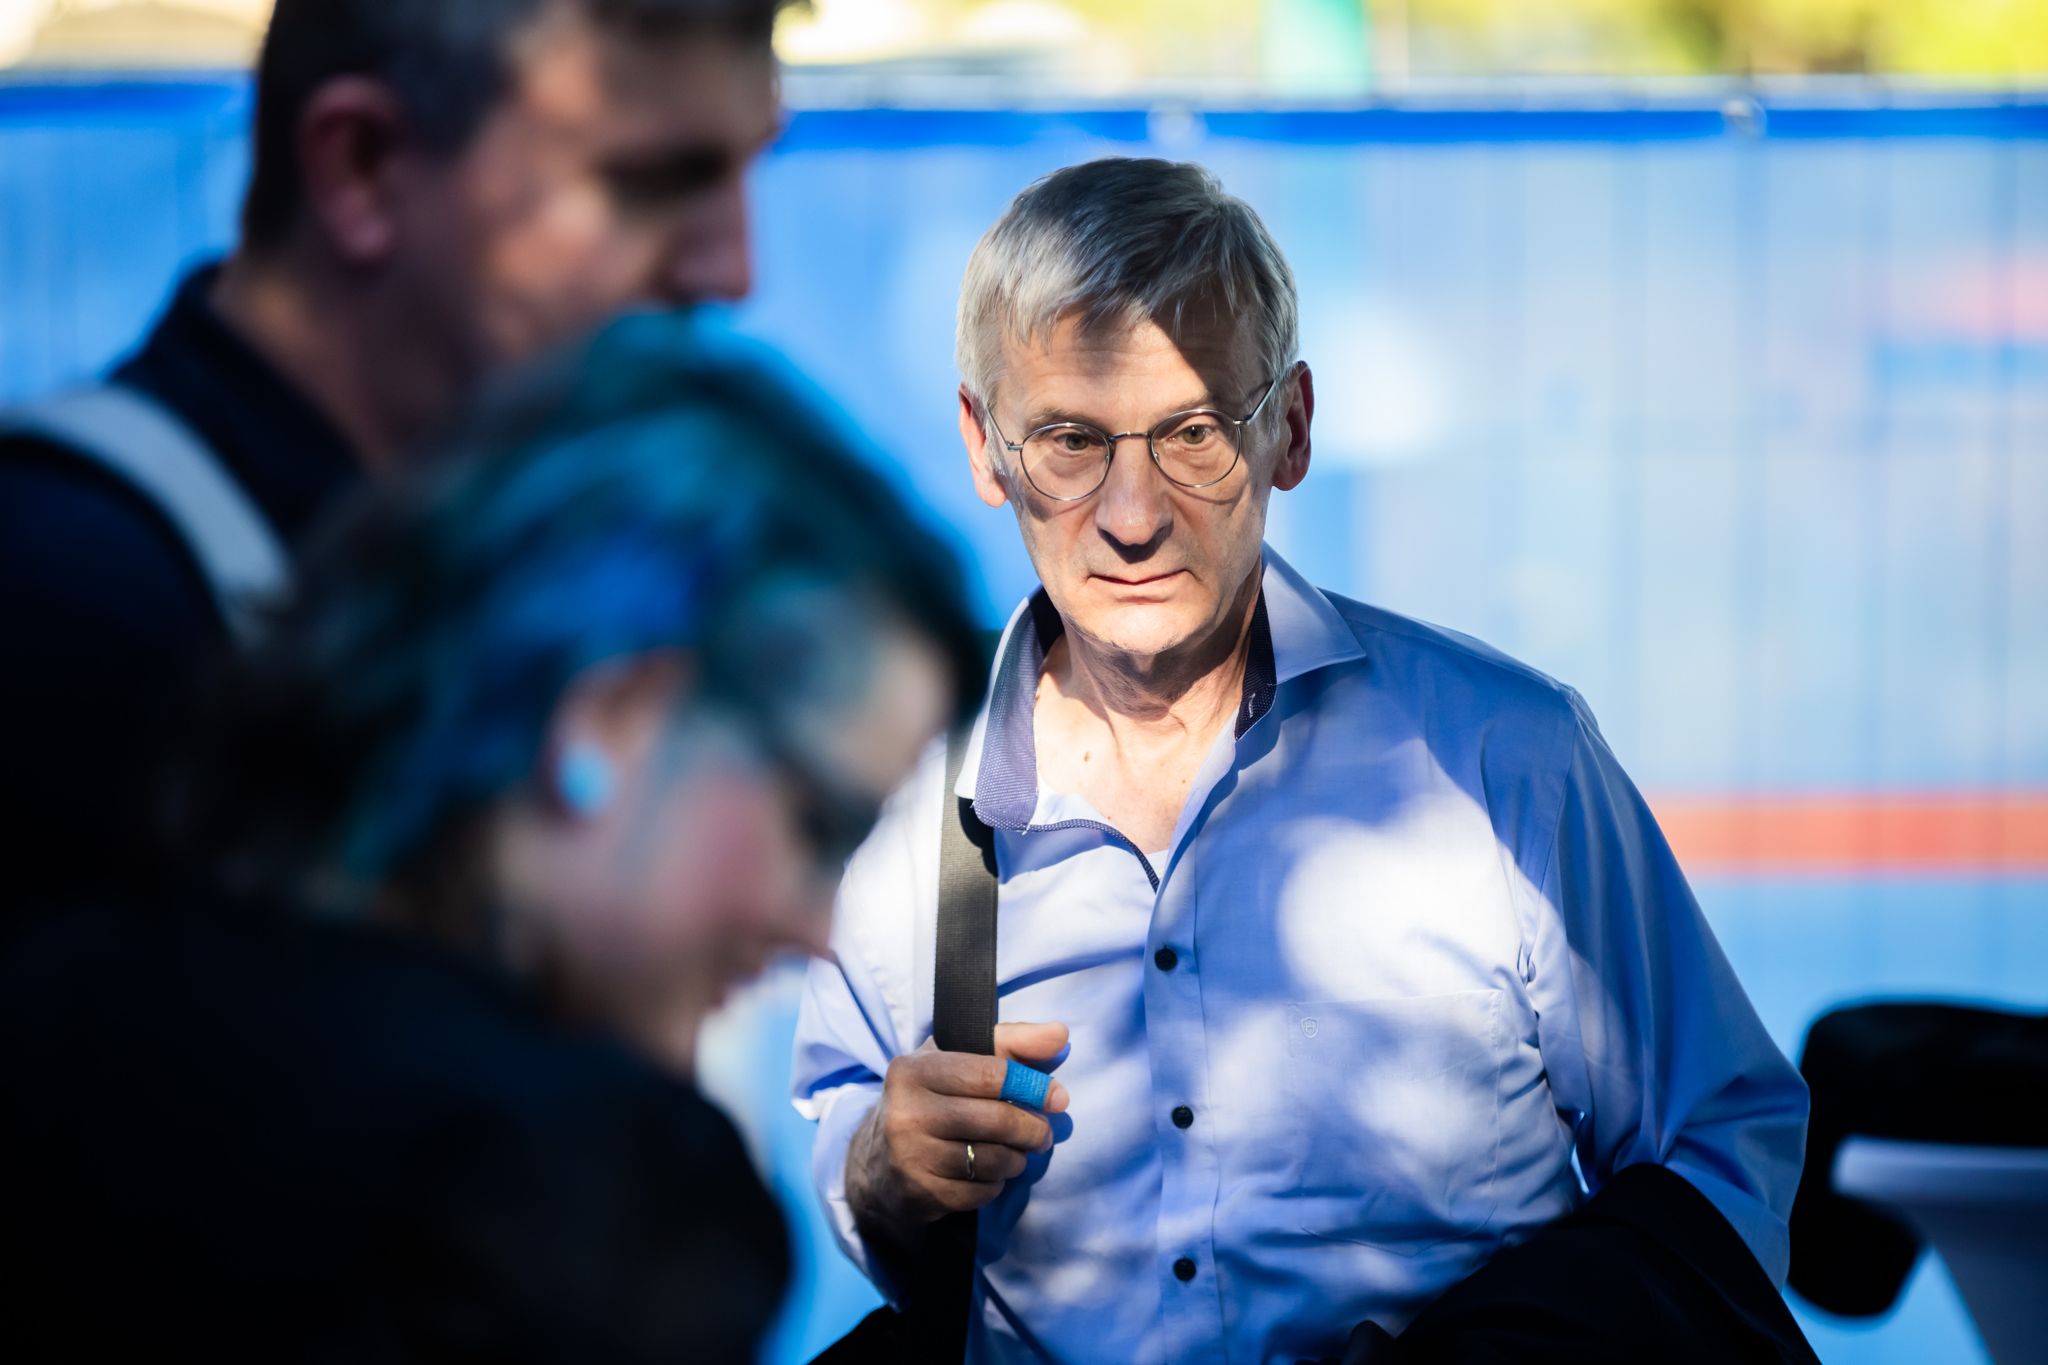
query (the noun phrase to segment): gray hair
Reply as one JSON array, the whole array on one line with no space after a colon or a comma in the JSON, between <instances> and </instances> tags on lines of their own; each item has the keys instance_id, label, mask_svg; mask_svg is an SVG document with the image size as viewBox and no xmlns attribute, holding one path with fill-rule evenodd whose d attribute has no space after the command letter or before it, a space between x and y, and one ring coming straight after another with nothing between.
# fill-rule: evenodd
<instances>
[{"instance_id":1,"label":"gray hair","mask_svg":"<svg viewBox=\"0 0 2048 1365\"><path fill-rule=\"evenodd\" d=\"M1294 279L1285 258L1256 213L1200 165L1155 159L1107 158L1062 168L1027 186L979 241L967 264L958 309L955 356L964 384L977 403L992 403L1005 341L1028 344L1045 337L1062 318L1075 315L1088 330L1123 328L1149 318L1176 337L1189 306L1244 321L1267 379L1279 375L1298 354L1298 306Z\"/></svg>"}]
</instances>

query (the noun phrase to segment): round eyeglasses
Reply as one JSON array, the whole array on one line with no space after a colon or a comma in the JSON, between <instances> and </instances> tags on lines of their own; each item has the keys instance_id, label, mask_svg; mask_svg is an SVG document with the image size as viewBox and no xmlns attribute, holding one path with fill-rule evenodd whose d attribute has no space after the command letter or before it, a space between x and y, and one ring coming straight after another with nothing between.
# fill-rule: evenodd
<instances>
[{"instance_id":1,"label":"round eyeglasses","mask_svg":"<svg viewBox=\"0 0 2048 1365\"><path fill-rule=\"evenodd\" d=\"M1020 443L1007 440L989 408L988 420L1002 444L1016 455L1028 481L1042 495L1055 501L1078 501L1091 495L1105 483L1117 444L1128 438L1145 438L1154 463L1170 482L1188 489L1212 487L1233 472L1242 455L1245 428L1258 417L1282 376L1277 376L1265 387L1252 411L1240 419L1208 407L1172 413L1147 430L1111 434L1092 424L1068 421L1046 424L1028 432Z\"/></svg>"}]
</instances>

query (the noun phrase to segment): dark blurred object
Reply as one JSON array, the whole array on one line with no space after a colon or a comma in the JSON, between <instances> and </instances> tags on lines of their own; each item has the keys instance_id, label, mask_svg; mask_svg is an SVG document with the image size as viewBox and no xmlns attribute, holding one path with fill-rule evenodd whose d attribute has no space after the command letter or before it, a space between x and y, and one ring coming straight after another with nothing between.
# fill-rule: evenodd
<instances>
[{"instance_id":1,"label":"dark blurred object","mask_svg":"<svg viewBox=\"0 0 2048 1365\"><path fill-rule=\"evenodd\" d=\"M1830 1011L1811 1026L1799 1062L1813 1097L1806 1163L1792 1217L1791 1287L1817 1306L1847 1317L1883 1313L1893 1305L1921 1251L1920 1237L1904 1220L1873 1203L1845 1196L1834 1189L1832 1177L1838 1151L1851 1135L1982 1146L2048 1147L2048 1016L1942 1004L1874 1003Z\"/></svg>"},{"instance_id":2,"label":"dark blurred object","mask_svg":"<svg viewBox=\"0 0 2048 1365\"><path fill-rule=\"evenodd\" d=\"M1623 1168L1583 1209L1504 1250L1425 1309L1396 1339L1370 1321L1354 1330L1339 1365L1629 1365L1649 1360L1674 1365L1723 1365L1730 1362L1817 1362L1781 1297L1740 1239L1707 1199L1682 1177L1660 1166L1646 1164Z\"/></svg>"},{"instance_id":3,"label":"dark blurred object","mask_svg":"<svg viewBox=\"0 0 2048 1365\"><path fill-rule=\"evenodd\" d=\"M604 1034L563 1029L533 995L494 972L416 936L211 906L168 913L76 912L25 927L0 961L0 1131L9 1195L0 1234L12 1272L0 1351L9 1360L156 1359L200 1347L211 1360L748 1361L777 1308L790 1263L783 1223L730 1124L691 1088Z\"/></svg>"},{"instance_id":4,"label":"dark blurred object","mask_svg":"<svg viewBox=\"0 0 2048 1365\"><path fill-rule=\"evenodd\" d=\"M962 711L986 663L951 555L866 464L843 419L760 350L683 317L644 315L508 380L414 466L377 484L308 541L295 596L217 687L184 783L189 890L20 911L0 931L0 1249L19 1271L0 1325L0 1359L124 1359L200 1353L215 1360L749 1361L777 1307L790 1270L782 1220L731 1127L687 1081L703 1015L778 952L821 948L837 868L934 734Z\"/></svg>"},{"instance_id":5,"label":"dark blurred object","mask_svg":"<svg viewBox=\"0 0 2048 1365\"><path fill-rule=\"evenodd\" d=\"M180 530L154 501L113 470L44 438L0 435L0 673L0 823L11 848L4 903L144 890L160 883L164 872L151 838L155 775L188 723L194 668L228 636L214 590ZM360 467L338 432L216 313L208 298L218 271L209 267L187 279L141 350L112 373L113 382L151 398L205 444L283 540L297 541L320 512L360 481Z\"/></svg>"}]
</instances>

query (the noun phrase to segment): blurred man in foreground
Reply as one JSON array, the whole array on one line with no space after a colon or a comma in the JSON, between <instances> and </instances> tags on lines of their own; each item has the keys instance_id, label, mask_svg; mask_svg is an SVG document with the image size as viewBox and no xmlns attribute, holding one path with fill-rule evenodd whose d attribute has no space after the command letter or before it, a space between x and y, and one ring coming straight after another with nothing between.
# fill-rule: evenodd
<instances>
[{"instance_id":1,"label":"blurred man in foreground","mask_svg":"<svg viewBox=\"0 0 2048 1365\"><path fill-rule=\"evenodd\" d=\"M743 172L779 126L768 0L280 0L257 70L253 165L237 249L184 281L154 330L104 387L0 417L0 728L11 895L69 894L141 880L150 773L183 721L191 660L225 633L251 629L253 604L283 589L289 548L340 492L389 468L490 372L591 327L622 308L740 297L750 282Z\"/></svg>"},{"instance_id":2,"label":"blurred man in foreground","mask_svg":"<svg viewBox=\"0 0 2048 1365\"><path fill-rule=\"evenodd\" d=\"M635 317L500 393L421 467L383 482L307 557L299 596L215 701L187 815L192 888L26 918L0 945L0 1248L12 1269L0 1359L751 1363L789 1275L786 1233L734 1130L689 1084L698 1024L776 952L822 950L838 870L934 733L963 716L985 665L954 558L860 459L843 421L734 347L672 318Z\"/></svg>"},{"instance_id":3,"label":"blurred man in foreground","mask_svg":"<svg viewBox=\"0 0 2048 1365\"><path fill-rule=\"evenodd\" d=\"M1475 641L1316 589L1261 543L1268 500L1308 476L1315 387L1298 350L1295 282L1253 212L1195 166L1111 159L1058 171L1020 194L969 259L959 311L959 426L982 500L1011 507L1042 586L1011 618L982 713L951 785L933 754L850 865L830 957L813 965L797 1037L797 1102L820 1123L815 1172L844 1248L913 1322L949 1306L919 1297L935 1219L979 1208L975 1274L961 1283L972 1360L1810 1360L1779 1295L1806 1111L1805 1088L1756 1019L1649 813L1573 691ZM940 816L958 800L991 832L997 1059L932 1049L933 1000L960 969L936 920ZM1051 1085L1016 1075L1018 1059L1053 1072Z\"/></svg>"}]
</instances>

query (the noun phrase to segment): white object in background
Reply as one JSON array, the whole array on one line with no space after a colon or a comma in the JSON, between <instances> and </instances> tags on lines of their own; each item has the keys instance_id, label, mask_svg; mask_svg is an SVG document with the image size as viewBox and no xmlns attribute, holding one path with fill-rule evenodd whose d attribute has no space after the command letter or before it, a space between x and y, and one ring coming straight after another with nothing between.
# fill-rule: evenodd
<instances>
[{"instance_id":1,"label":"white object in background","mask_svg":"<svg viewBox=\"0 0 2048 1365\"><path fill-rule=\"evenodd\" d=\"M1833 1184L1840 1193L1886 1205L1911 1223L1943 1260L1994 1361L2001 1365L2048 1359L2048 1149L1969 1146L1851 1136L1842 1146L1833 1168Z\"/></svg>"}]
</instances>

